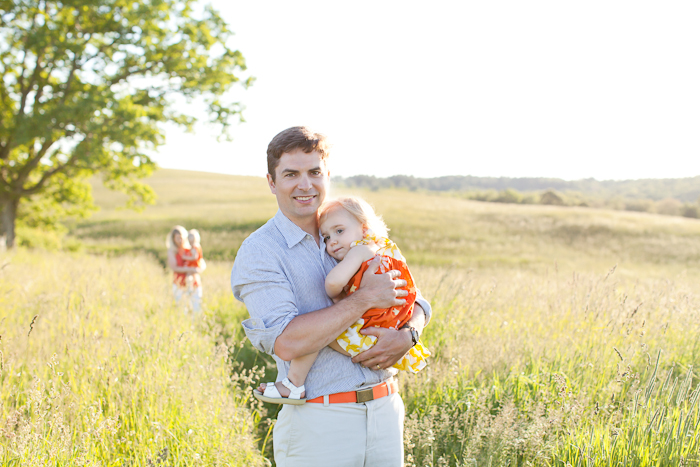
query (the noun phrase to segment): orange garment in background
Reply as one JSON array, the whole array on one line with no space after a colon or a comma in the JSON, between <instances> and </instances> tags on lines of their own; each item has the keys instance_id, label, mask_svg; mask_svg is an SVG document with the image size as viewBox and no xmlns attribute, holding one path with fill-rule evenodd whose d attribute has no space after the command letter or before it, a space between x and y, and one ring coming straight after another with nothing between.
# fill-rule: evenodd
<instances>
[{"instance_id":1,"label":"orange garment in background","mask_svg":"<svg viewBox=\"0 0 700 467\"><path fill-rule=\"evenodd\" d=\"M197 257L193 260L185 261L185 266L190 267L201 267L202 264L203 254L201 246L196 246L191 249L186 251L187 255L192 256L195 252Z\"/></svg>"},{"instance_id":2,"label":"orange garment in background","mask_svg":"<svg viewBox=\"0 0 700 467\"><path fill-rule=\"evenodd\" d=\"M182 253L190 254L190 250L179 250L175 257L176 259L176 265L179 267L197 267L197 261L185 261L182 257ZM183 289L187 288L187 274L175 272L174 275L174 284ZM192 285L194 287L198 287L199 283L197 279L199 275L192 275L194 281ZM201 259L201 247L198 251L199 252L199 256ZM189 263L196 263L192 264Z\"/></svg>"}]
</instances>

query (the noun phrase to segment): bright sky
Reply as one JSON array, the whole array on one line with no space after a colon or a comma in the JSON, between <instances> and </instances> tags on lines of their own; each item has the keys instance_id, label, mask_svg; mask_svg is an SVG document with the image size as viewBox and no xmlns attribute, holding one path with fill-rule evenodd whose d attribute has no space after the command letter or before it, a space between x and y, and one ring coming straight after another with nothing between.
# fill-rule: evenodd
<instances>
[{"instance_id":1,"label":"bright sky","mask_svg":"<svg viewBox=\"0 0 700 467\"><path fill-rule=\"evenodd\" d=\"M246 106L244 123L233 128L233 143L217 143L213 129L201 125L193 135L170 129L156 159L162 167L259 176L266 174L265 152L270 139L282 129L303 123L328 135L333 144L331 175L369 174L383 177L398 174L426 177L454 175L620 179L700 176L700 1L657 2L636 0L571 2L533 0L444 2L395 1L265 1L213 0L213 4L236 32L233 45L245 55L250 73L258 79L251 88L233 93Z\"/></svg>"}]
</instances>

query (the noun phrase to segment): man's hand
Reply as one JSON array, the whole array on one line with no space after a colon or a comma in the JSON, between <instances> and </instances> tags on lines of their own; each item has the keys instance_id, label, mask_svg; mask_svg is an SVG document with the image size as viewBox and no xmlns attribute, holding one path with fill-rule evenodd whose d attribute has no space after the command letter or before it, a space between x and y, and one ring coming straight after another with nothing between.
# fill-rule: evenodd
<instances>
[{"instance_id":1,"label":"man's hand","mask_svg":"<svg viewBox=\"0 0 700 467\"><path fill-rule=\"evenodd\" d=\"M377 327L372 327L360 330L363 335L374 335L377 339L375 345L368 350L359 354L352 359L354 363L360 363L369 368L376 370L389 368L401 359L410 349L413 345L410 330L406 327L397 330ZM416 303L414 307L413 313L406 326L414 327L421 334L425 325L425 313L422 307Z\"/></svg>"},{"instance_id":2,"label":"man's hand","mask_svg":"<svg viewBox=\"0 0 700 467\"><path fill-rule=\"evenodd\" d=\"M376 344L371 348L359 354L351 360L355 363L360 363L368 368L376 370L389 368L397 362L409 351L412 346L412 341L410 332L407 328L398 330L376 327L370 327L359 331L364 335L372 335L377 337Z\"/></svg>"},{"instance_id":3,"label":"man's hand","mask_svg":"<svg viewBox=\"0 0 700 467\"><path fill-rule=\"evenodd\" d=\"M406 301L399 297L404 297L408 295L408 291L399 289L406 286L407 282L400 278L400 271L396 270L391 270L383 274L376 274L381 263L381 257L376 256L370 263L364 275L359 288L355 295L360 294L370 304L368 309L375 308L389 308L404 305Z\"/></svg>"}]
</instances>

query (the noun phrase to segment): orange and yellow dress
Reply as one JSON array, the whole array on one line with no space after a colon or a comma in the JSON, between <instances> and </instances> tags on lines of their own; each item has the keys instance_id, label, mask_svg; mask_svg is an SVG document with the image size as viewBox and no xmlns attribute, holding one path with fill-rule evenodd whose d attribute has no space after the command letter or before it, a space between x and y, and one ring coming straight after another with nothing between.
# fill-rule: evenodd
<instances>
[{"instance_id":1,"label":"orange and yellow dress","mask_svg":"<svg viewBox=\"0 0 700 467\"><path fill-rule=\"evenodd\" d=\"M407 281L407 285L401 289L408 290L408 296L404 297L406 301L405 305L382 309L371 309L365 312L361 318L352 325L337 338L338 344L349 353L354 356L372 347L375 343L377 338L371 335L363 335L359 331L370 326L397 329L405 325L412 316L416 295L416 288L405 259L394 242L386 238L368 235L362 240L353 242L352 246L373 242L380 246L376 254L381 256L381 262L377 274L385 273L391 270L397 270L401 272L401 278ZM419 341L407 354L393 366L398 369L416 373L427 365L426 359L432 354ZM348 296L353 293L359 288L364 273L369 268L370 259L364 263L344 288Z\"/></svg>"},{"instance_id":2,"label":"orange and yellow dress","mask_svg":"<svg viewBox=\"0 0 700 467\"><path fill-rule=\"evenodd\" d=\"M187 261L182 257L182 253L191 254L191 250L179 250L175 256L176 260L176 265L179 267L198 267L199 259L192 261ZM182 289L187 289L188 286L187 281L187 274L175 272L174 275L174 284ZM191 275L193 278L192 288L193 286L195 288L199 286L199 282L197 279L197 275ZM200 259L202 257L201 248L198 251Z\"/></svg>"}]
</instances>

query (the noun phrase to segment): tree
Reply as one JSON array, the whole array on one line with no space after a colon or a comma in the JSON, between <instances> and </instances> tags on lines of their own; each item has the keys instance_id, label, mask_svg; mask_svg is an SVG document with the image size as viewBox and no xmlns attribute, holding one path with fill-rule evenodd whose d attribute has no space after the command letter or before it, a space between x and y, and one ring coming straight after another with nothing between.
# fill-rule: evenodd
<instances>
[{"instance_id":1,"label":"tree","mask_svg":"<svg viewBox=\"0 0 700 467\"><path fill-rule=\"evenodd\" d=\"M548 190L541 194L540 199L540 203L544 205L556 205L561 206L565 204L563 198L553 190Z\"/></svg>"},{"instance_id":2,"label":"tree","mask_svg":"<svg viewBox=\"0 0 700 467\"><path fill-rule=\"evenodd\" d=\"M137 180L149 174L156 168L148 153L164 142L164 123L171 122L191 130L196 119L181 110L183 101L202 100L206 105L209 122L219 127L226 138L233 119L240 116L241 106L236 102L224 102L224 95L236 83L248 86L253 78L241 79L238 74L246 69L243 55L229 46L232 34L219 14L210 7L199 8L194 0L0 0L0 60L2 76L0 83L0 203L3 230L8 246L13 246L18 209L29 200L54 212L82 214L91 208L92 199L87 177L99 173L108 187L129 193L130 205L150 202L154 196L152 189Z\"/></svg>"}]
</instances>

